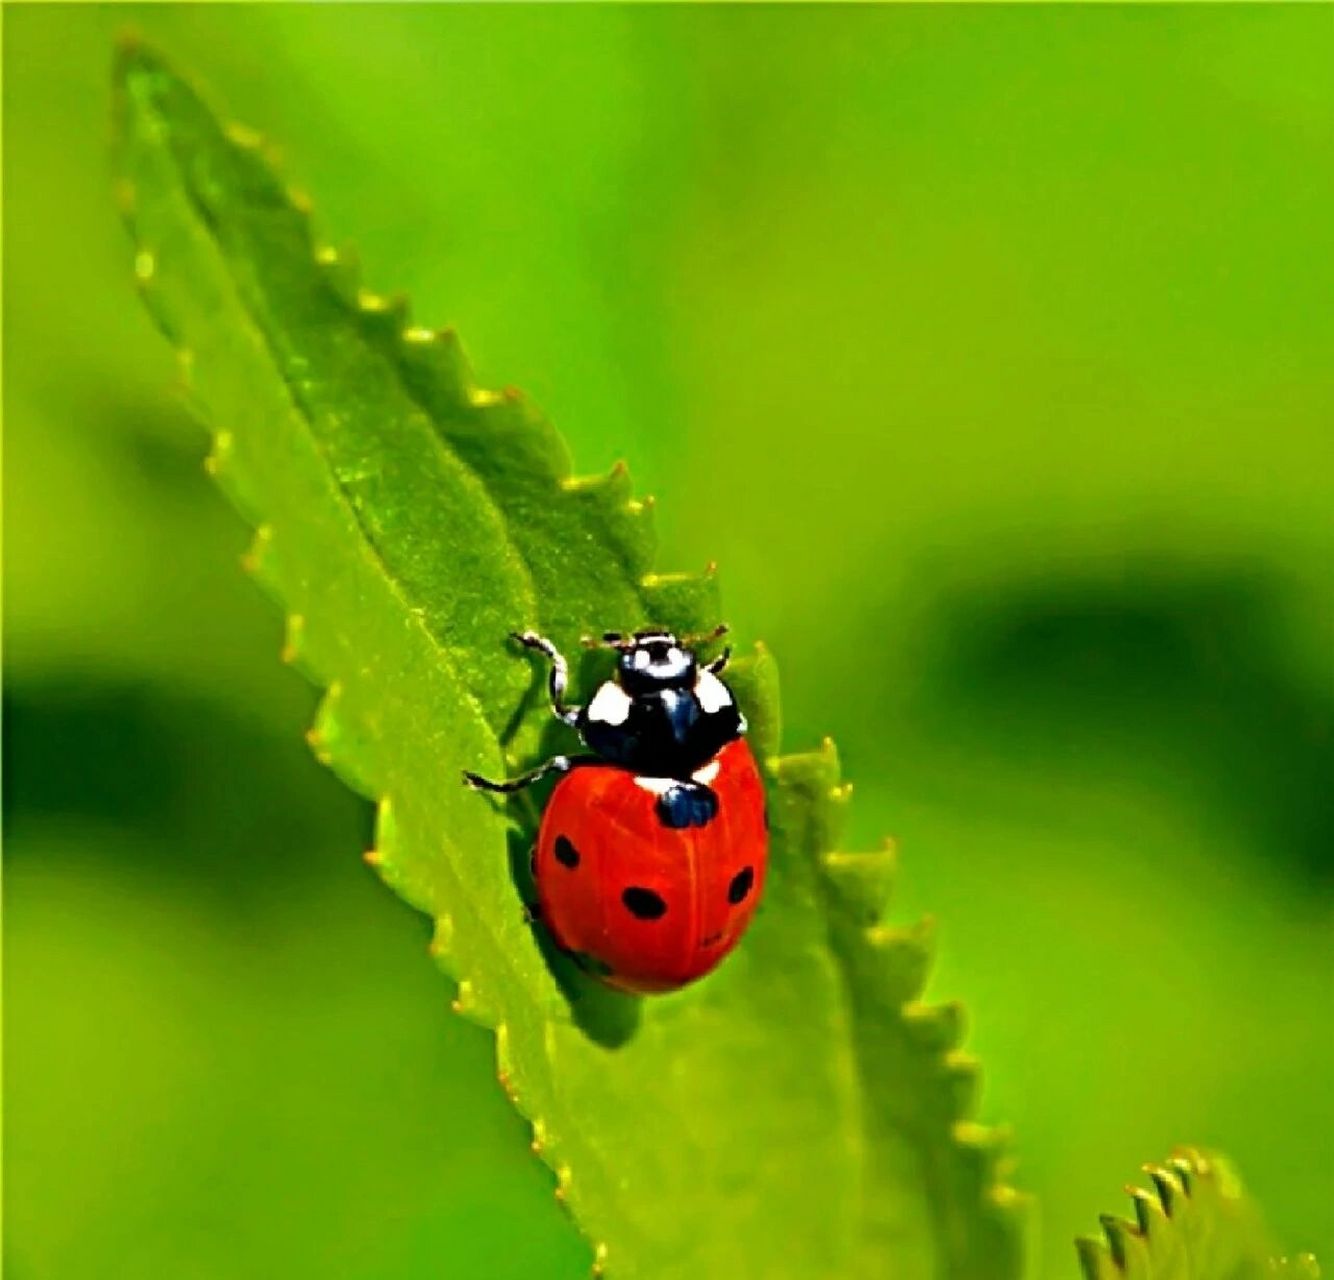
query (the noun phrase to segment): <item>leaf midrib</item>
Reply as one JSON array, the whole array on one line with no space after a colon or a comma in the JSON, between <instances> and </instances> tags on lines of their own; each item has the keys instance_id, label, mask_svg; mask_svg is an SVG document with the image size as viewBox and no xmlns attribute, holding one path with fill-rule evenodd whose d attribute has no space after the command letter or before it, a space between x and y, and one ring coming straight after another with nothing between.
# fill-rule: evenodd
<instances>
[{"instance_id":1,"label":"leaf midrib","mask_svg":"<svg viewBox=\"0 0 1334 1280\"><path fill-rule=\"evenodd\" d=\"M235 257L218 231L218 219L199 191L188 166L180 161L177 132L151 97L139 97L139 108L151 115L160 128L176 182L194 216L193 220L225 265L228 291L262 347L268 362L330 475L345 510L350 514L384 577L392 584L396 598L431 638L433 650L443 658L491 737L497 737L473 688L460 675L449 655L466 650L461 646L452 646L426 621L425 608L391 569L384 552L330 458L328 449L312 419L316 411L286 369L277 332L263 312L272 303L261 281L253 286L264 299L265 309L256 309L238 280ZM376 344L364 340L362 345L391 376L394 387L412 409L406 420L417 422L417 436L428 438L433 455L447 467L457 467L466 477L474 496L482 503L504 542L506 558L519 568L528 600L540 600L531 565L512 537L508 520L485 477L447 446L433 416L403 378L400 362L389 358ZM285 197L283 212L303 222L308 243L310 263L319 285L355 325L355 316L327 279L319 278L308 218ZM215 144L225 150L242 151L241 144L220 129ZM470 407L475 408L487 393L464 389Z\"/></svg>"}]
</instances>

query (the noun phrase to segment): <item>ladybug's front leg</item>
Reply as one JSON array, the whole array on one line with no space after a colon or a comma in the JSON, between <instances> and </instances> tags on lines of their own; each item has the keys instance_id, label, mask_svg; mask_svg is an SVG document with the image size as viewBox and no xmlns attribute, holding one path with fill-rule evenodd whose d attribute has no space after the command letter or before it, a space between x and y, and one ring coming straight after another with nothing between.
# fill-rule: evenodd
<instances>
[{"instance_id":1,"label":"ladybug's front leg","mask_svg":"<svg viewBox=\"0 0 1334 1280\"><path fill-rule=\"evenodd\" d=\"M566 706L564 698L568 683L568 666L565 658L550 640L532 631L525 631L521 633L511 633L511 637L528 648L540 652L551 661L548 685L553 713L565 723L572 725L576 724L579 708Z\"/></svg>"},{"instance_id":2,"label":"ladybug's front leg","mask_svg":"<svg viewBox=\"0 0 1334 1280\"><path fill-rule=\"evenodd\" d=\"M704 668L711 673L716 675L725 669L731 656L732 650L730 646L726 646L723 650L720 655L707 664Z\"/></svg>"}]
</instances>

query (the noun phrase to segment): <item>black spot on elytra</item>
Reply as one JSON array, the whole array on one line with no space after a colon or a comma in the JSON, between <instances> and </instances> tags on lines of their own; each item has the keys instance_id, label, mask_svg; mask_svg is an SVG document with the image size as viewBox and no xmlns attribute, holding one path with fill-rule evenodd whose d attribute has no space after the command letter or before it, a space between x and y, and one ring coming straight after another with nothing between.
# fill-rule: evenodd
<instances>
[{"instance_id":1,"label":"black spot on elytra","mask_svg":"<svg viewBox=\"0 0 1334 1280\"><path fill-rule=\"evenodd\" d=\"M754 871L752 867L747 866L735 875L730 882L727 895L730 903L734 905L740 904L750 892L754 881Z\"/></svg>"},{"instance_id":2,"label":"black spot on elytra","mask_svg":"<svg viewBox=\"0 0 1334 1280\"><path fill-rule=\"evenodd\" d=\"M554 849L555 860L563 866L572 869L578 867L581 858L578 851L570 840L566 836L562 835L556 838Z\"/></svg>"},{"instance_id":3,"label":"black spot on elytra","mask_svg":"<svg viewBox=\"0 0 1334 1280\"><path fill-rule=\"evenodd\" d=\"M667 904L661 896L652 890L642 887L632 886L623 891L622 900L627 909L637 918L645 920L655 920L661 918L667 910Z\"/></svg>"}]
</instances>

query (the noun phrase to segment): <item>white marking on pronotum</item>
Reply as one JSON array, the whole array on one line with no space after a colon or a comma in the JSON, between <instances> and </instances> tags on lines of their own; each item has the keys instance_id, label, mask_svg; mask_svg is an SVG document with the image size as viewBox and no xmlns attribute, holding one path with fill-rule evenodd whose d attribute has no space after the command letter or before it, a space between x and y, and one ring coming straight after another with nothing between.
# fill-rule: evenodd
<instances>
[{"instance_id":1,"label":"white marking on pronotum","mask_svg":"<svg viewBox=\"0 0 1334 1280\"><path fill-rule=\"evenodd\" d=\"M664 795L674 787L679 785L678 780L672 778L652 777L636 775L634 779L635 784L645 790L659 796Z\"/></svg>"},{"instance_id":2,"label":"white marking on pronotum","mask_svg":"<svg viewBox=\"0 0 1334 1280\"><path fill-rule=\"evenodd\" d=\"M702 669L697 678L694 691L702 710L707 714L715 713L732 704L732 696L726 685L712 673Z\"/></svg>"},{"instance_id":3,"label":"white marking on pronotum","mask_svg":"<svg viewBox=\"0 0 1334 1280\"><path fill-rule=\"evenodd\" d=\"M629 696L615 681L606 681L600 687L588 707L588 720L611 725L621 725L626 721L632 704Z\"/></svg>"},{"instance_id":4,"label":"white marking on pronotum","mask_svg":"<svg viewBox=\"0 0 1334 1280\"><path fill-rule=\"evenodd\" d=\"M656 669L668 678L677 678L686 673L690 664L690 659L685 652L678 647L674 646L668 650L667 658L662 662L655 665Z\"/></svg>"},{"instance_id":5,"label":"white marking on pronotum","mask_svg":"<svg viewBox=\"0 0 1334 1280\"><path fill-rule=\"evenodd\" d=\"M692 777L696 782L706 786L711 785L718 776L720 769L720 763L716 759L695 771Z\"/></svg>"}]
</instances>

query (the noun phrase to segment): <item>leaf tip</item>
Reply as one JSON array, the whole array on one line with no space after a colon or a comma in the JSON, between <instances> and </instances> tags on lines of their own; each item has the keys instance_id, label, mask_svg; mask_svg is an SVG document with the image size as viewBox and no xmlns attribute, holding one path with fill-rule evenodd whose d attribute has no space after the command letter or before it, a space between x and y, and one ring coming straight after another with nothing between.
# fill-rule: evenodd
<instances>
[{"instance_id":1,"label":"leaf tip","mask_svg":"<svg viewBox=\"0 0 1334 1280\"><path fill-rule=\"evenodd\" d=\"M1291 1258L1283 1257L1276 1260L1271 1269L1274 1275L1296 1277L1300 1280L1320 1280L1322 1273L1315 1254L1304 1252Z\"/></svg>"},{"instance_id":2,"label":"leaf tip","mask_svg":"<svg viewBox=\"0 0 1334 1280\"><path fill-rule=\"evenodd\" d=\"M1135 1212L1138 1229L1147 1237L1161 1223L1166 1221L1167 1215L1161 1202L1155 1194L1137 1186L1127 1184L1125 1191L1129 1197Z\"/></svg>"},{"instance_id":3,"label":"leaf tip","mask_svg":"<svg viewBox=\"0 0 1334 1280\"><path fill-rule=\"evenodd\" d=\"M273 537L273 530L271 524L263 523L256 528L250 546L241 558L241 566L248 575L256 575L262 570L265 558L271 545ZM214 463L211 469L207 460L205 466L213 474L219 463ZM215 436L215 454L217 441Z\"/></svg>"},{"instance_id":4,"label":"leaf tip","mask_svg":"<svg viewBox=\"0 0 1334 1280\"><path fill-rule=\"evenodd\" d=\"M188 391L193 384L194 379L195 357L193 350L184 346L180 346L175 349L175 360L178 383L181 390Z\"/></svg>"},{"instance_id":5,"label":"leaf tip","mask_svg":"<svg viewBox=\"0 0 1334 1280\"><path fill-rule=\"evenodd\" d=\"M294 613L287 616L284 642L280 652L281 661L285 664L290 665L296 662L300 656L305 634L305 619L303 615Z\"/></svg>"},{"instance_id":6,"label":"leaf tip","mask_svg":"<svg viewBox=\"0 0 1334 1280\"><path fill-rule=\"evenodd\" d=\"M159 71L165 68L160 57L145 40L141 32L137 27L130 25L121 29L115 40L113 71L115 81L122 85L138 73Z\"/></svg>"},{"instance_id":7,"label":"leaf tip","mask_svg":"<svg viewBox=\"0 0 1334 1280\"><path fill-rule=\"evenodd\" d=\"M1081 1236L1076 1238L1075 1245L1079 1263L1085 1280L1103 1280L1107 1273L1104 1265L1107 1261L1107 1248L1102 1242L1092 1237Z\"/></svg>"},{"instance_id":8,"label":"leaf tip","mask_svg":"<svg viewBox=\"0 0 1334 1280\"><path fill-rule=\"evenodd\" d=\"M398 292L386 295L364 288L358 288L356 295L356 305L363 319L390 327L397 333L408 327L409 304L405 294Z\"/></svg>"},{"instance_id":9,"label":"leaf tip","mask_svg":"<svg viewBox=\"0 0 1334 1280\"><path fill-rule=\"evenodd\" d=\"M234 438L228 430L220 430L214 433L209 453L204 458L203 465L205 472L213 478L221 474L230 458L234 445ZM257 547L253 544L242 561L247 572L254 573L258 568ZM182 362L188 366L193 359L186 352L181 351ZM258 542L258 530L255 541Z\"/></svg>"},{"instance_id":10,"label":"leaf tip","mask_svg":"<svg viewBox=\"0 0 1334 1280\"><path fill-rule=\"evenodd\" d=\"M534 1119L532 1123L533 1141L539 1149L543 1149L547 1146L548 1134L546 1122L539 1117Z\"/></svg>"},{"instance_id":11,"label":"leaf tip","mask_svg":"<svg viewBox=\"0 0 1334 1280\"><path fill-rule=\"evenodd\" d=\"M232 120L224 126L225 135L231 143L242 150L253 151L263 151L265 144L264 136L254 129L248 126Z\"/></svg>"},{"instance_id":12,"label":"leaf tip","mask_svg":"<svg viewBox=\"0 0 1334 1280\"><path fill-rule=\"evenodd\" d=\"M137 27L131 24L127 24L119 30L115 38L114 44L116 56L122 58L133 56L144 44L142 33Z\"/></svg>"},{"instance_id":13,"label":"leaf tip","mask_svg":"<svg viewBox=\"0 0 1334 1280\"><path fill-rule=\"evenodd\" d=\"M360 259L354 249L346 247L340 248L325 243L314 250L314 261L335 297L346 307L356 308L360 293L361 269Z\"/></svg>"},{"instance_id":14,"label":"leaf tip","mask_svg":"<svg viewBox=\"0 0 1334 1280\"><path fill-rule=\"evenodd\" d=\"M149 250L141 247L134 256L133 269L136 285L141 289L150 286L156 274L156 256Z\"/></svg>"},{"instance_id":15,"label":"leaf tip","mask_svg":"<svg viewBox=\"0 0 1334 1280\"><path fill-rule=\"evenodd\" d=\"M1003 1211L1017 1211L1032 1206L1032 1196L1002 1180L990 1187L987 1194L991 1203ZM1008 1166L1012 1162L1006 1162Z\"/></svg>"},{"instance_id":16,"label":"leaf tip","mask_svg":"<svg viewBox=\"0 0 1334 1280\"><path fill-rule=\"evenodd\" d=\"M305 732L305 739L317 761L326 767L332 764L333 757L322 729L317 726L312 726Z\"/></svg>"},{"instance_id":17,"label":"leaf tip","mask_svg":"<svg viewBox=\"0 0 1334 1280\"><path fill-rule=\"evenodd\" d=\"M1116 1215L1107 1213L1100 1215L1099 1220L1107 1240L1112 1259L1118 1267L1126 1267L1131 1249L1141 1240L1141 1234L1133 1223Z\"/></svg>"},{"instance_id":18,"label":"leaf tip","mask_svg":"<svg viewBox=\"0 0 1334 1280\"><path fill-rule=\"evenodd\" d=\"M943 1053L956 1049L964 1034L964 1009L959 1001L951 1001L936 1005L928 1005L918 1000L905 1002L901 1011L905 1028L925 1050Z\"/></svg>"},{"instance_id":19,"label":"leaf tip","mask_svg":"<svg viewBox=\"0 0 1334 1280\"><path fill-rule=\"evenodd\" d=\"M573 1177L569 1163L561 1163L556 1169L556 1185L553 1192L555 1199L562 1204L566 1202Z\"/></svg>"},{"instance_id":20,"label":"leaf tip","mask_svg":"<svg viewBox=\"0 0 1334 1280\"><path fill-rule=\"evenodd\" d=\"M1154 1185L1156 1193L1165 1213L1170 1216L1175 1212L1181 1193L1181 1188L1173 1173L1159 1165L1147 1164L1141 1167Z\"/></svg>"},{"instance_id":21,"label":"leaf tip","mask_svg":"<svg viewBox=\"0 0 1334 1280\"><path fill-rule=\"evenodd\" d=\"M1192 1161L1186 1149L1182 1147L1168 1159L1168 1166L1176 1176L1184 1193L1188 1196L1192 1193L1195 1173L1204 1171L1203 1165Z\"/></svg>"},{"instance_id":22,"label":"leaf tip","mask_svg":"<svg viewBox=\"0 0 1334 1280\"><path fill-rule=\"evenodd\" d=\"M866 941L874 950L885 950L904 943L911 947L912 941L903 931L877 923L889 898L897 867L897 860L893 852L882 851L855 853L832 851L825 853L819 862L828 884L842 908L866 928Z\"/></svg>"},{"instance_id":23,"label":"leaf tip","mask_svg":"<svg viewBox=\"0 0 1334 1280\"><path fill-rule=\"evenodd\" d=\"M441 914L435 918L434 928L427 949L428 954L437 961L442 960L449 952L453 931L453 919L447 914Z\"/></svg>"}]
</instances>

